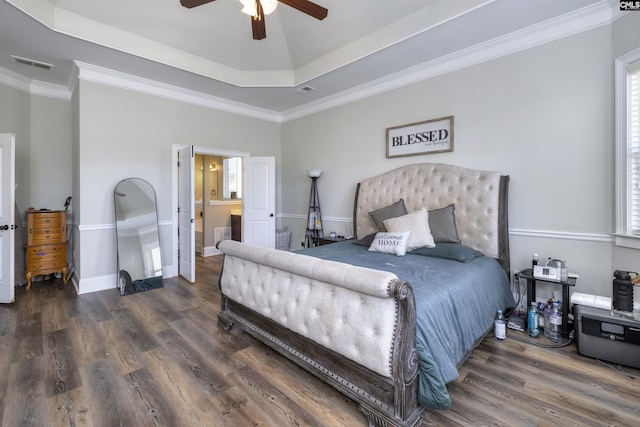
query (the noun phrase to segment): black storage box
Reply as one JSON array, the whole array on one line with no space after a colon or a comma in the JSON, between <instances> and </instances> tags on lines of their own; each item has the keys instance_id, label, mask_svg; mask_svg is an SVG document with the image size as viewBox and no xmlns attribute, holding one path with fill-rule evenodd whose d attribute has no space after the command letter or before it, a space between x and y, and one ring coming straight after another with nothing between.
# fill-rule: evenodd
<instances>
[{"instance_id":1,"label":"black storage box","mask_svg":"<svg viewBox=\"0 0 640 427\"><path fill-rule=\"evenodd\" d=\"M583 355L603 360L640 369L640 322L629 319L611 315L610 311L581 305L573 305L573 311L577 330L576 341L578 352Z\"/></svg>"}]
</instances>

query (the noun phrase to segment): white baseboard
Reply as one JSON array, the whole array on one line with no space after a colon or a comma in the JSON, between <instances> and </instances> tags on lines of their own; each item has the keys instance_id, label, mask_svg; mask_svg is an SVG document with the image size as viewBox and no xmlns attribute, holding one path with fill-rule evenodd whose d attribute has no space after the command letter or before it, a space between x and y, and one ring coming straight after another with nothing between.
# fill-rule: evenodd
<instances>
[{"instance_id":1,"label":"white baseboard","mask_svg":"<svg viewBox=\"0 0 640 427\"><path fill-rule=\"evenodd\" d=\"M209 246L211 247L204 247L202 252L202 256L205 257L222 254L223 253L214 246Z\"/></svg>"},{"instance_id":2,"label":"white baseboard","mask_svg":"<svg viewBox=\"0 0 640 427\"><path fill-rule=\"evenodd\" d=\"M107 275L83 279L80 279L79 282L74 278L74 285L79 295L82 294L117 288L117 274L110 274L112 275Z\"/></svg>"}]
</instances>

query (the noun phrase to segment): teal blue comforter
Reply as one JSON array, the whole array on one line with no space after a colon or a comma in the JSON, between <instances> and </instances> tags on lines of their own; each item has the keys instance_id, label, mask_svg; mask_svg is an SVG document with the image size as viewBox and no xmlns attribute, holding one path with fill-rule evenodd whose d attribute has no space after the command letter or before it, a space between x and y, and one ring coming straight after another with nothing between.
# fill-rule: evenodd
<instances>
[{"instance_id":1,"label":"teal blue comforter","mask_svg":"<svg viewBox=\"0 0 640 427\"><path fill-rule=\"evenodd\" d=\"M367 247L355 245L351 240L302 250L296 252L316 257L391 272L401 279L409 282L414 290L417 315L416 347L419 355L419 401L424 407L432 409L448 409L451 405L451 400L445 385L458 377L458 367L483 335L492 327L496 311L515 305L505 273L495 259L483 256L475 258L469 263L410 253L402 257L369 251Z\"/></svg>"}]
</instances>

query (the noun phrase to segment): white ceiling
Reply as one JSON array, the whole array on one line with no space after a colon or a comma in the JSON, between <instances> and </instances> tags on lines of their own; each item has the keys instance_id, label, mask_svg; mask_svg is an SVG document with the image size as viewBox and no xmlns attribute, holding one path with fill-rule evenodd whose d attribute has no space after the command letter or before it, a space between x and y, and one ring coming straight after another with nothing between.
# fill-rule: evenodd
<instances>
[{"instance_id":1,"label":"white ceiling","mask_svg":"<svg viewBox=\"0 0 640 427\"><path fill-rule=\"evenodd\" d=\"M518 50L510 44L527 35L531 46L533 30L546 33L536 43L562 36L559 26L578 32L614 19L618 2L607 0L319 0L314 1L329 10L328 17L320 22L282 3L266 20L267 39L259 41L252 40L250 17L241 13L239 0L219 0L191 9L182 8L178 0L0 0L0 73L14 73L31 81L70 87L76 61L167 84L278 114L289 112L366 87L404 75L409 71L422 69L465 57L468 65L480 49ZM10 54L52 64L53 72L14 62ZM299 91L305 85L315 89L309 92Z\"/></svg>"}]
</instances>

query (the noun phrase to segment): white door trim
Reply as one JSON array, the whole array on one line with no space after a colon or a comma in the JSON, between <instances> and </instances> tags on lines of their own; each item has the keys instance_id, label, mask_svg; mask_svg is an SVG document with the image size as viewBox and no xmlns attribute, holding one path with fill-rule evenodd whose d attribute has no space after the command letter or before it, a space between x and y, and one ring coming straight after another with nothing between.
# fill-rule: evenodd
<instances>
[{"instance_id":1,"label":"white door trim","mask_svg":"<svg viewBox=\"0 0 640 427\"><path fill-rule=\"evenodd\" d=\"M186 144L172 144L172 215L171 244L171 265L172 273L166 277L174 277L178 275L179 267L178 250L178 168L179 150L190 145ZM248 152L220 149L208 147L194 146L194 154L199 154L228 157L245 157L250 156Z\"/></svg>"},{"instance_id":2,"label":"white door trim","mask_svg":"<svg viewBox=\"0 0 640 427\"><path fill-rule=\"evenodd\" d=\"M11 303L15 301L15 252L14 248L15 230L15 135L10 133L2 133L0 137L0 172L2 172L0 179L0 226L3 226L3 230L0 230L0 252L2 256L0 260L0 303Z\"/></svg>"}]
</instances>

